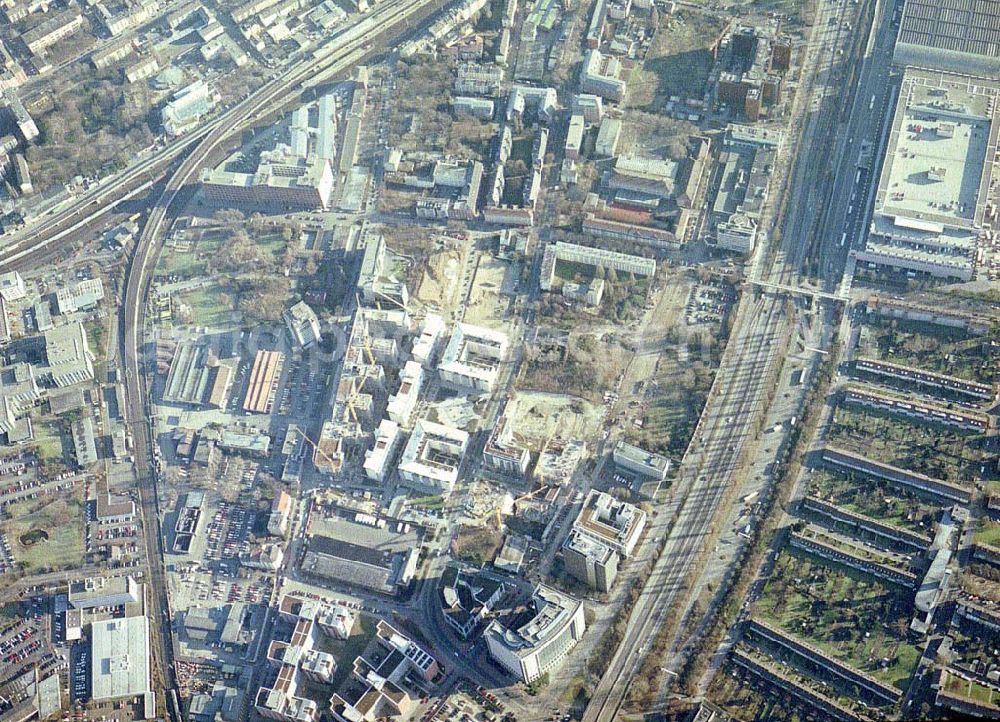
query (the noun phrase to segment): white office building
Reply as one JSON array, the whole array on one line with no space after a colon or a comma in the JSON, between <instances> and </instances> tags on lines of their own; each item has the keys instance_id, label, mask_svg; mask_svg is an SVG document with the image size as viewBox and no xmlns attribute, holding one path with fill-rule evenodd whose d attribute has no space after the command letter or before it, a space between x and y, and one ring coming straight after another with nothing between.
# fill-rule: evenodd
<instances>
[{"instance_id":1,"label":"white office building","mask_svg":"<svg viewBox=\"0 0 1000 722\"><path fill-rule=\"evenodd\" d=\"M441 379L453 386L485 393L491 392L497 380L500 366L507 354L509 340L506 334L490 329L459 322L443 354L438 368Z\"/></svg>"},{"instance_id":2,"label":"white office building","mask_svg":"<svg viewBox=\"0 0 1000 722\"><path fill-rule=\"evenodd\" d=\"M506 618L504 622L494 618L484 632L488 651L492 658L523 682L530 683L559 666L572 648L581 638L586 628L583 603L548 587L540 585L535 590L531 600L523 613Z\"/></svg>"},{"instance_id":3,"label":"white office building","mask_svg":"<svg viewBox=\"0 0 1000 722\"><path fill-rule=\"evenodd\" d=\"M396 394L390 397L386 410L387 414L392 421L403 426L409 426L412 415L416 407L423 384L425 375L423 367L416 361L411 360L406 362L400 375L400 387Z\"/></svg>"},{"instance_id":4,"label":"white office building","mask_svg":"<svg viewBox=\"0 0 1000 722\"><path fill-rule=\"evenodd\" d=\"M27 294L26 286L23 279L17 271L8 271L0 275L0 294L5 302L10 303L24 298Z\"/></svg>"},{"instance_id":5,"label":"white office building","mask_svg":"<svg viewBox=\"0 0 1000 722\"><path fill-rule=\"evenodd\" d=\"M296 343L301 347L307 349L321 342L319 319L311 307L302 300L284 312L283 317L289 331Z\"/></svg>"},{"instance_id":6,"label":"white office building","mask_svg":"<svg viewBox=\"0 0 1000 722\"><path fill-rule=\"evenodd\" d=\"M201 119L213 109L218 101L218 96L204 80L198 80L175 93L172 99L162 111L162 123L167 134L171 136L181 135L195 126Z\"/></svg>"},{"instance_id":7,"label":"white office building","mask_svg":"<svg viewBox=\"0 0 1000 722\"><path fill-rule=\"evenodd\" d=\"M59 314L68 314L94 307L103 299L105 294L101 278L94 278L81 281L75 285L58 289L56 293L56 304Z\"/></svg>"},{"instance_id":8,"label":"white office building","mask_svg":"<svg viewBox=\"0 0 1000 722\"><path fill-rule=\"evenodd\" d=\"M372 448L365 452L365 459L363 467L367 478L375 482L382 483L386 480L392 468L392 462L399 447L402 437L399 426L396 422L390 419L382 419L378 427Z\"/></svg>"},{"instance_id":9,"label":"white office building","mask_svg":"<svg viewBox=\"0 0 1000 722\"><path fill-rule=\"evenodd\" d=\"M404 449L398 468L399 474L404 484L428 493L450 494L458 478L459 470L469 443L469 434L465 431L425 420L418 420Z\"/></svg>"}]
</instances>

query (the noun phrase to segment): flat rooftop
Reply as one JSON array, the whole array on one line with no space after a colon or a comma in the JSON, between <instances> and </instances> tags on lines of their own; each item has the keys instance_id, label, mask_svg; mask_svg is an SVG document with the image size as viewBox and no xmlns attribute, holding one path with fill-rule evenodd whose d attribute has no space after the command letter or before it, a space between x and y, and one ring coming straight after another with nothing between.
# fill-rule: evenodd
<instances>
[{"instance_id":1,"label":"flat rooftop","mask_svg":"<svg viewBox=\"0 0 1000 722\"><path fill-rule=\"evenodd\" d=\"M150 689L149 656L149 626L147 617L139 616L96 622L92 624L92 679L94 699L100 700L145 695Z\"/></svg>"},{"instance_id":2,"label":"flat rooftop","mask_svg":"<svg viewBox=\"0 0 1000 722\"><path fill-rule=\"evenodd\" d=\"M993 164L986 163L996 155L997 133L997 87L995 83L936 72L909 69L902 82L876 199L876 215L895 216L896 225L940 234L942 227L968 228L981 225Z\"/></svg>"},{"instance_id":3,"label":"flat rooftop","mask_svg":"<svg viewBox=\"0 0 1000 722\"><path fill-rule=\"evenodd\" d=\"M1000 66L1000 0L907 0L900 23L894 57L896 64L928 67L989 77L995 75Z\"/></svg>"}]
</instances>

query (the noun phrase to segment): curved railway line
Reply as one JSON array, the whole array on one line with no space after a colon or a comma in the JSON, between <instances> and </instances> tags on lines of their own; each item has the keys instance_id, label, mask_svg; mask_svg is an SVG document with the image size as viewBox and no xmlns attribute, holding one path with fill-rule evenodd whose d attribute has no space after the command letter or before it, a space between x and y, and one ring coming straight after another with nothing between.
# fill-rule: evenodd
<instances>
[{"instance_id":1,"label":"curved railway line","mask_svg":"<svg viewBox=\"0 0 1000 722\"><path fill-rule=\"evenodd\" d=\"M392 33L405 33L416 21L444 5L443 0L388 0L355 26L340 35L337 47L315 54L304 64L291 69L271 81L212 123L206 132L198 134L197 144L170 177L148 217L126 269L125 295L120 308L119 341L125 376L125 402L128 424L132 437L151 590L150 611L154 639L150 641L154 655L158 686L166 692L171 722L181 722L173 660L170 613L163 570L163 554L157 493L158 464L155 455L155 442L148 403L149 391L143 370L142 349L146 306L163 234L173 219L174 205L180 193L195 177L207 158L227 139L278 111L298 96L298 92L306 82L320 74L342 72L355 66L369 54L374 43ZM37 247L26 252L39 252Z\"/></svg>"}]
</instances>

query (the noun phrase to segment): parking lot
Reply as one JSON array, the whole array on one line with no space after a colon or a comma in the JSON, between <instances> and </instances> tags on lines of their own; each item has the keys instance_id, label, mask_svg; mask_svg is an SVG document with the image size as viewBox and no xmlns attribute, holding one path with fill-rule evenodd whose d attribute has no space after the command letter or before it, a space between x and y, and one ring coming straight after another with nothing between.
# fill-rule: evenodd
<instances>
[{"instance_id":1,"label":"parking lot","mask_svg":"<svg viewBox=\"0 0 1000 722\"><path fill-rule=\"evenodd\" d=\"M46 601L37 597L23 601L18 612L21 617L0 631L0 667L3 671L5 679L12 678L36 667L42 675L65 666L65 654L52 643L52 631L49 624Z\"/></svg>"},{"instance_id":2,"label":"parking lot","mask_svg":"<svg viewBox=\"0 0 1000 722\"><path fill-rule=\"evenodd\" d=\"M206 559L225 562L231 560L235 567L239 554L248 552L250 548L248 537L253 524L253 513L245 507L222 501L207 527ZM223 570L228 565L223 564Z\"/></svg>"},{"instance_id":3,"label":"parking lot","mask_svg":"<svg viewBox=\"0 0 1000 722\"><path fill-rule=\"evenodd\" d=\"M13 571L16 567L16 563L12 556L9 541L6 534L0 533L0 575Z\"/></svg>"},{"instance_id":4,"label":"parking lot","mask_svg":"<svg viewBox=\"0 0 1000 722\"><path fill-rule=\"evenodd\" d=\"M685 321L689 325L719 323L736 299L736 292L729 283L713 280L699 283L692 290L685 307Z\"/></svg>"}]
</instances>

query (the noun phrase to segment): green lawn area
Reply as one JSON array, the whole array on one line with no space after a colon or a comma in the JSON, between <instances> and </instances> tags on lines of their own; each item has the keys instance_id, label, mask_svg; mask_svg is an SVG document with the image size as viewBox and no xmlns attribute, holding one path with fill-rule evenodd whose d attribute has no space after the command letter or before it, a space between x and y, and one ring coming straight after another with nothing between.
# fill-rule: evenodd
<instances>
[{"instance_id":1,"label":"green lawn area","mask_svg":"<svg viewBox=\"0 0 1000 722\"><path fill-rule=\"evenodd\" d=\"M513 139L511 148L510 161L522 160L530 169L533 160L532 156L533 138L529 136Z\"/></svg>"},{"instance_id":2,"label":"green lawn area","mask_svg":"<svg viewBox=\"0 0 1000 722\"><path fill-rule=\"evenodd\" d=\"M176 304L185 304L190 307L193 325L206 326L214 328L225 328L235 325L230 304L222 301L223 290L220 285L213 283L204 286L175 294L172 301Z\"/></svg>"},{"instance_id":3,"label":"green lawn area","mask_svg":"<svg viewBox=\"0 0 1000 722\"><path fill-rule=\"evenodd\" d=\"M883 462L952 482L973 481L976 477L983 458L983 445L987 437L983 435L958 433L944 428L919 425L900 418L857 407L838 406L829 435L830 443Z\"/></svg>"},{"instance_id":4,"label":"green lawn area","mask_svg":"<svg viewBox=\"0 0 1000 722\"><path fill-rule=\"evenodd\" d=\"M430 495L413 499L408 502L408 506L420 507L426 509L440 509L444 507L445 501L444 497L440 495Z\"/></svg>"},{"instance_id":5,"label":"green lawn area","mask_svg":"<svg viewBox=\"0 0 1000 722\"><path fill-rule=\"evenodd\" d=\"M966 679L944 672L942 681L945 689L955 695L978 702L995 706L1000 706L1000 692Z\"/></svg>"},{"instance_id":6,"label":"green lawn area","mask_svg":"<svg viewBox=\"0 0 1000 722\"><path fill-rule=\"evenodd\" d=\"M170 248L166 248L160 257L157 272L157 277L165 277L176 273L182 280L194 278L205 275L207 266L207 259L203 257L199 258L199 252L195 250L187 251L180 251Z\"/></svg>"},{"instance_id":7,"label":"green lawn area","mask_svg":"<svg viewBox=\"0 0 1000 722\"><path fill-rule=\"evenodd\" d=\"M858 344L859 355L985 383L993 383L996 379L1000 353L992 342L997 341L996 334L974 335L961 330L900 320L882 320L870 321L864 325Z\"/></svg>"},{"instance_id":8,"label":"green lawn area","mask_svg":"<svg viewBox=\"0 0 1000 722\"><path fill-rule=\"evenodd\" d=\"M901 487L897 488L881 480L859 479L832 469L819 468L811 471L809 493L847 510L930 537L933 531L933 525L941 510L940 504L931 503Z\"/></svg>"},{"instance_id":9,"label":"green lawn area","mask_svg":"<svg viewBox=\"0 0 1000 722\"><path fill-rule=\"evenodd\" d=\"M44 568L58 569L81 566L84 554L84 510L81 486L63 496L47 496L8 507L6 511L10 518L0 523L0 530L7 535L14 558L23 564L27 570L38 570Z\"/></svg>"},{"instance_id":10,"label":"green lawn area","mask_svg":"<svg viewBox=\"0 0 1000 722\"><path fill-rule=\"evenodd\" d=\"M218 232L208 230L194 237L186 247L190 250L181 250L171 245L166 246L158 259L156 274L159 278L175 274L184 280L206 275L208 259L220 249L223 241L222 235Z\"/></svg>"},{"instance_id":11,"label":"green lawn area","mask_svg":"<svg viewBox=\"0 0 1000 722\"><path fill-rule=\"evenodd\" d=\"M262 252L270 252L276 259L280 259L284 252L287 244L284 240L281 232L272 232L268 233L257 234L252 236L255 242Z\"/></svg>"},{"instance_id":12,"label":"green lawn area","mask_svg":"<svg viewBox=\"0 0 1000 722\"><path fill-rule=\"evenodd\" d=\"M37 411L30 416L34 437L33 443L37 450L41 463L63 462L65 457L64 450L72 448L72 442L69 438L63 439L58 422L51 419L43 419Z\"/></svg>"},{"instance_id":13,"label":"green lawn area","mask_svg":"<svg viewBox=\"0 0 1000 722\"><path fill-rule=\"evenodd\" d=\"M981 520L980 525L975 534L975 542L1000 548L1000 524L985 518Z\"/></svg>"},{"instance_id":14,"label":"green lawn area","mask_svg":"<svg viewBox=\"0 0 1000 722\"><path fill-rule=\"evenodd\" d=\"M587 282L595 276L595 267L588 264L562 260L557 260L555 266L555 275L559 278L565 281Z\"/></svg>"},{"instance_id":15,"label":"green lawn area","mask_svg":"<svg viewBox=\"0 0 1000 722\"><path fill-rule=\"evenodd\" d=\"M786 632L813 644L848 666L865 672L901 690L906 689L921 654L920 650L907 643L911 603L906 593L861 574L827 566L787 549L779 557L773 574L755 610L755 615L780 627Z\"/></svg>"}]
</instances>

